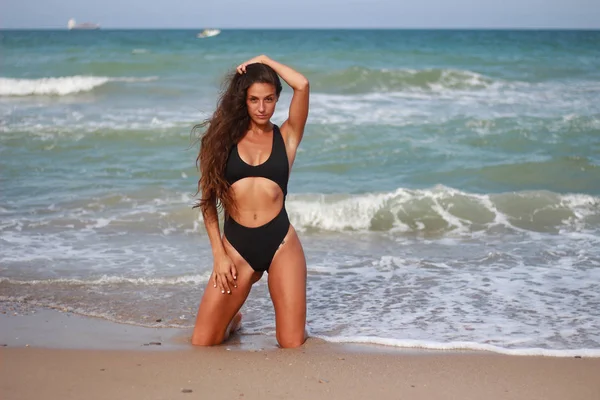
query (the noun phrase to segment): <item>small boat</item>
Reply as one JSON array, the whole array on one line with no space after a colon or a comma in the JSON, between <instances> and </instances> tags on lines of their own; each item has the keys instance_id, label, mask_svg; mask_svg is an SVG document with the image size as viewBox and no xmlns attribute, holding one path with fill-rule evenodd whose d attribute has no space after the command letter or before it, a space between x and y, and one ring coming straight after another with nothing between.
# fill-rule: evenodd
<instances>
[{"instance_id":1,"label":"small boat","mask_svg":"<svg viewBox=\"0 0 600 400\"><path fill-rule=\"evenodd\" d=\"M200 38L204 38L213 37L219 35L221 32L221 30L217 29L204 29L202 32L197 34L197 37Z\"/></svg>"},{"instance_id":2,"label":"small boat","mask_svg":"<svg viewBox=\"0 0 600 400\"><path fill-rule=\"evenodd\" d=\"M68 22L67 26L69 30L95 30L100 29L100 25L99 25L95 23L85 22L80 24L76 23L75 19L71 18Z\"/></svg>"}]
</instances>

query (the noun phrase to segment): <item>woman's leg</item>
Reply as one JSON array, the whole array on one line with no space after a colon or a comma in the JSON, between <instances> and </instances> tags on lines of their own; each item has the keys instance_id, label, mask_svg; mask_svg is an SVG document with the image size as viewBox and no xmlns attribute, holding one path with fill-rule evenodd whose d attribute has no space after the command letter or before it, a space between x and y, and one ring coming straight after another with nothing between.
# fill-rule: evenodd
<instances>
[{"instance_id":1,"label":"woman's leg","mask_svg":"<svg viewBox=\"0 0 600 400\"><path fill-rule=\"evenodd\" d=\"M269 269L268 278L269 291L274 305L276 320L276 336L280 347L298 347L304 343L306 336L305 330L306 318L306 278L307 274L305 257L301 243L294 229L291 226L284 243L277 252Z\"/></svg>"},{"instance_id":2,"label":"woman's leg","mask_svg":"<svg viewBox=\"0 0 600 400\"><path fill-rule=\"evenodd\" d=\"M253 284L261 278L263 272L256 272L250 266L224 238L223 243L227 253L231 258L237 269L237 288L232 288L232 294L222 294L220 288L214 288L212 277L207 284L200 304L192 337L192 344L202 346L218 345L228 338L229 334L236 330L239 325L241 317L234 318L247 298Z\"/></svg>"}]
</instances>

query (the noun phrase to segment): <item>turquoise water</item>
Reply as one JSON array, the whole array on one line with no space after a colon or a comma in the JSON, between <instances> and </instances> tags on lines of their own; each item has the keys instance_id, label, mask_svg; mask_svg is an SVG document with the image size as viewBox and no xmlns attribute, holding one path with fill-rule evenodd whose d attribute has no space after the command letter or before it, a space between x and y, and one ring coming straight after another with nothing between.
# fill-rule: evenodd
<instances>
[{"instance_id":1,"label":"turquoise water","mask_svg":"<svg viewBox=\"0 0 600 400\"><path fill-rule=\"evenodd\" d=\"M309 276L309 329L312 335L338 341L363 341L400 346L491 348L496 351L566 355L588 349L590 354L600 354L600 238L600 31L530 31L226 30L214 38L198 39L195 31L1 31L2 68L0 74L0 295L2 300L69 309L82 313L134 324L191 326L203 288L212 267L208 240L197 212L190 210L196 188L196 144L189 131L213 111L225 71L262 52L303 72L311 82L311 108L304 140L295 163L289 188L288 211L307 252ZM245 333L273 334L274 321L265 283L258 283L245 307ZM286 119L291 89L285 87L273 121L280 124Z\"/></svg>"}]
</instances>

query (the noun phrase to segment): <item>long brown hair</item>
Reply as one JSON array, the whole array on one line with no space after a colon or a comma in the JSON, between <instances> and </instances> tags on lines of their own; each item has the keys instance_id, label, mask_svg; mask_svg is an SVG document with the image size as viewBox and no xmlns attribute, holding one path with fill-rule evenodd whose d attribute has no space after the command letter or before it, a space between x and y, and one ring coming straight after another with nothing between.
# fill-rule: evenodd
<instances>
[{"instance_id":1,"label":"long brown hair","mask_svg":"<svg viewBox=\"0 0 600 400\"><path fill-rule=\"evenodd\" d=\"M246 100L248 88L255 83L265 83L272 84L275 88L278 97L283 87L276 72L270 66L260 63L246 65L246 73L242 74L235 72L228 74L223 85L223 90L213 115L202 123L194 126L193 131L206 127L205 131L201 136L199 153L195 163L201 174L198 184L198 190L196 194L201 193L201 198L193 207L200 208L204 217L206 217L208 209L216 203L218 209L223 208L228 215L236 208L231 195L228 190L230 185L225 179L225 168L231 148L241 140L249 128L251 120L247 110Z\"/></svg>"}]
</instances>

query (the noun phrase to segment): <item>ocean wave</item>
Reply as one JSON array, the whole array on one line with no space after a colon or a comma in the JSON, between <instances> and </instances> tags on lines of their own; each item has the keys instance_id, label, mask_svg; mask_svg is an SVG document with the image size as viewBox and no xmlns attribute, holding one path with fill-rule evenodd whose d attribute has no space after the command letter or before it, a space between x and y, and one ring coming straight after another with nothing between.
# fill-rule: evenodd
<instances>
[{"instance_id":1,"label":"ocean wave","mask_svg":"<svg viewBox=\"0 0 600 400\"><path fill-rule=\"evenodd\" d=\"M87 76L75 75L77 76L57 77L53 77L33 79L0 78L0 96L30 96L34 95L51 96L62 96L91 91L110 82L147 82L157 80L159 77L116 77L94 76Z\"/></svg>"},{"instance_id":2,"label":"ocean wave","mask_svg":"<svg viewBox=\"0 0 600 400\"><path fill-rule=\"evenodd\" d=\"M286 205L291 222L297 230L309 233L326 232L350 233L363 232L386 232L395 235L451 236L478 233L487 234L528 232L566 235L595 233L600 229L600 197L586 194L562 194L544 190L485 194L470 193L441 185L426 189L399 188L393 191L356 194L289 194ZM40 218L26 219L6 215L1 229L4 233L4 240L11 243L20 240L22 233L46 231L50 235L55 235L58 228L62 233L65 228L85 234L120 231L131 232L158 233L162 235L203 233L204 229L200 214L192 209L193 199L190 193L170 197L159 191L146 193L146 199L140 199L138 193L133 200L125 194L72 202L52 204L52 209L42 208L36 211ZM27 259L30 254L24 254L18 259ZM9 233L15 232L16 238Z\"/></svg>"},{"instance_id":3,"label":"ocean wave","mask_svg":"<svg viewBox=\"0 0 600 400\"><path fill-rule=\"evenodd\" d=\"M496 228L523 231L558 233L565 231L580 231L597 228L600 223L600 198L582 194L561 194L545 191L535 191L495 194L479 194L469 193L440 185L430 189L410 189L400 188L392 192L355 195L322 194L290 196L287 206L291 221L298 230L349 231L383 231L426 234L466 233L492 230Z\"/></svg>"},{"instance_id":4,"label":"ocean wave","mask_svg":"<svg viewBox=\"0 0 600 400\"><path fill-rule=\"evenodd\" d=\"M475 90L484 89L494 85L502 85L502 82L469 70L443 69L432 68L419 70L411 69L372 69L361 67L352 67L346 69L325 74L315 74L311 79L311 84L317 92L352 94L376 92L389 92L409 90L413 89L437 92L447 90Z\"/></svg>"}]
</instances>

